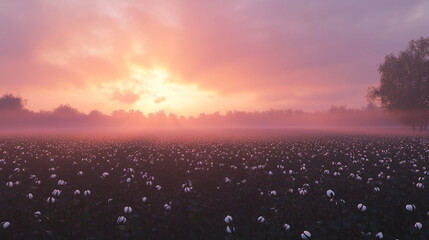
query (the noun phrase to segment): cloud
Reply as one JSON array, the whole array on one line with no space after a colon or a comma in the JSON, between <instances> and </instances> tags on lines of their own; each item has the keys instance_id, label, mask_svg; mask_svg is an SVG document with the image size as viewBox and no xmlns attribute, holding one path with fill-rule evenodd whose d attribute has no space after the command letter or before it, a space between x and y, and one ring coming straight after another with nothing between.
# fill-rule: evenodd
<instances>
[{"instance_id":1,"label":"cloud","mask_svg":"<svg viewBox=\"0 0 429 240\"><path fill-rule=\"evenodd\" d=\"M166 97L158 97L153 101L157 104L159 104L165 101L166 101Z\"/></svg>"},{"instance_id":2,"label":"cloud","mask_svg":"<svg viewBox=\"0 0 429 240\"><path fill-rule=\"evenodd\" d=\"M176 17L179 23L178 29L169 30L165 26L161 36L155 33L155 42L148 41L148 55L158 56L167 62L169 68L178 73L176 78L171 80L197 84L203 88L212 89L225 93L236 93L242 91L265 91L280 88L293 91L296 84L305 84L317 96L317 88L321 86L333 86L342 82L358 82L365 86L370 82L377 80L376 65L392 48L403 47L413 35L397 39L396 31L408 31L412 29L421 34L429 32L414 22L403 24L397 29L391 18L407 19L418 5L396 1L379 3L344 3L340 1L307 4L294 1L237 1L220 4L215 1L187 1L177 7ZM129 15L137 24L141 23L138 13ZM165 33L170 39L176 39L173 43L164 40ZM163 41L157 47L158 37ZM366 69L368 61L372 67ZM143 23L140 29L146 29ZM394 32L387 31L396 28Z\"/></svg>"},{"instance_id":3,"label":"cloud","mask_svg":"<svg viewBox=\"0 0 429 240\"><path fill-rule=\"evenodd\" d=\"M132 104L136 102L140 99L140 95L131 91L127 91L121 92L118 90L116 90L113 94L112 99L118 101L122 103L128 104Z\"/></svg>"},{"instance_id":4,"label":"cloud","mask_svg":"<svg viewBox=\"0 0 429 240\"><path fill-rule=\"evenodd\" d=\"M103 87L109 84L113 86L132 80L135 69L151 70L159 68L166 69L169 73L168 82L193 86L216 93L220 98L245 94L256 96L254 102L248 102L249 106L261 105L258 101L266 96L276 96L264 102L266 109L291 102L306 109L311 109L314 101L330 104L343 103L354 106L365 104L365 90L378 81L377 66L386 54L404 49L409 40L429 35L427 14L429 5L425 0L411 1L391 0L346 2L341 0L332 0L308 3L299 1L281 0L253 1L246 0L228 1L141 1L62 1L36 0L31 2L13 1L1 1L0 6L0 31L8 33L0 38L0 91L27 93L29 98L35 99L48 92L78 92L83 89ZM135 93L114 92L113 97L106 94L105 99L129 104L139 101ZM307 97L290 100L290 96L298 93ZM228 104L215 110L226 111ZM328 94L326 88L336 89ZM278 94L279 90L286 94Z\"/></svg>"}]
</instances>

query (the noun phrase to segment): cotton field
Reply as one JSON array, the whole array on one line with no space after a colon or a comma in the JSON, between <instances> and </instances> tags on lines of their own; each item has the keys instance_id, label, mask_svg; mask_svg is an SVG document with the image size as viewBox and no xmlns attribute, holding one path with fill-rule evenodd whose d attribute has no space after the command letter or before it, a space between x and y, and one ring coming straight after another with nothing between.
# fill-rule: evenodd
<instances>
[{"instance_id":1,"label":"cotton field","mask_svg":"<svg viewBox=\"0 0 429 240\"><path fill-rule=\"evenodd\" d=\"M369 239L429 239L429 138L424 136L324 136L306 137L217 138L121 138L104 139L62 138L3 138L0 142L0 239Z\"/></svg>"}]
</instances>

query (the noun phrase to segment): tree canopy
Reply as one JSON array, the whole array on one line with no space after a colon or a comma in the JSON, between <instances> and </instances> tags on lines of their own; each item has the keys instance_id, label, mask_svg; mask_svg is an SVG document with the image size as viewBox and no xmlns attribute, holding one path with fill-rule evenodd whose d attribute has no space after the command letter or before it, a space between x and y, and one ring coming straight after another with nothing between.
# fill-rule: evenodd
<instances>
[{"instance_id":1,"label":"tree canopy","mask_svg":"<svg viewBox=\"0 0 429 240\"><path fill-rule=\"evenodd\" d=\"M385 56L384 62L379 65L378 70L380 74L380 83L378 87L371 87L368 92L369 99L378 101L383 109L394 112L398 112L407 113L404 119L413 124L420 121L423 123L427 117L429 110L429 38L422 38L415 40L409 42L408 48L396 55L392 54Z\"/></svg>"}]
</instances>

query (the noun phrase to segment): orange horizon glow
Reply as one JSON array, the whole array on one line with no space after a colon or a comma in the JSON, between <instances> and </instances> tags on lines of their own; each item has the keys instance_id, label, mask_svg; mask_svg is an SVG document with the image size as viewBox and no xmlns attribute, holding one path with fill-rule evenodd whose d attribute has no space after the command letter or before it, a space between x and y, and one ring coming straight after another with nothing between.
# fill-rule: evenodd
<instances>
[{"instance_id":1,"label":"orange horizon glow","mask_svg":"<svg viewBox=\"0 0 429 240\"><path fill-rule=\"evenodd\" d=\"M302 3L290 1L258 1L244 0L223 2L187 0L179 3L175 1L150 2L130 1L58 1L39 0L30 2L4 1L0 4L0 30L5 34L0 41L0 95L10 93L25 99L27 109L37 112L42 110L49 111L65 103L85 113L96 110L109 114L118 109L141 111L146 114L161 111L187 116L196 116L201 113L206 113L234 111L262 111L272 109L302 109L306 111L315 111L327 109L332 105L345 105L355 108L366 106L366 91L368 86L376 85L378 81L377 66L386 54L402 49L410 39L429 33L426 27L427 17L420 13L429 9L429 4L418 1L414 4L397 2L386 5L375 3L351 3L346 5L341 1L332 1L328 3ZM402 22L399 26L392 18Z\"/></svg>"}]
</instances>

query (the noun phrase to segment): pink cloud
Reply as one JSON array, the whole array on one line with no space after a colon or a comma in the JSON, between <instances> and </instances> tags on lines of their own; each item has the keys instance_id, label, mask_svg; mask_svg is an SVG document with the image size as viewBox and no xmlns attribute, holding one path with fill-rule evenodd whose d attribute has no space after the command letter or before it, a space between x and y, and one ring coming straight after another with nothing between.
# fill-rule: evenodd
<instances>
[{"instance_id":1,"label":"pink cloud","mask_svg":"<svg viewBox=\"0 0 429 240\"><path fill-rule=\"evenodd\" d=\"M123 103L130 104L134 103L140 99L140 95L131 91L127 91L121 92L118 90L113 93L112 99Z\"/></svg>"},{"instance_id":2,"label":"pink cloud","mask_svg":"<svg viewBox=\"0 0 429 240\"><path fill-rule=\"evenodd\" d=\"M410 39L428 35L427 19L416 14L418 10L429 10L429 6L423 1L412 1L386 0L361 3L336 0L312 4L295 1L272 0L266 1L199 1L195 0L151 2L127 1L57 1L38 0L30 2L5 1L0 4L0 32L5 33L0 39L0 89L9 92L19 92L24 89L39 90L51 90L64 89L74 91L92 86L131 80L130 66L137 65L141 68L167 68L170 82L195 85L200 89L213 91L221 96L245 93L257 96L255 101L265 100L267 109L289 101L305 109L312 109L315 103L322 103L326 106L338 103L354 106L365 104L365 92L368 86L376 83L378 79L376 68L386 54L404 49ZM128 104L136 102L140 98L134 93L115 92L111 99ZM225 111L227 106L222 106L220 111ZM250 107L256 102L249 102Z\"/></svg>"},{"instance_id":3,"label":"pink cloud","mask_svg":"<svg viewBox=\"0 0 429 240\"><path fill-rule=\"evenodd\" d=\"M163 102L166 101L166 97L158 97L153 101L158 104Z\"/></svg>"}]
</instances>

